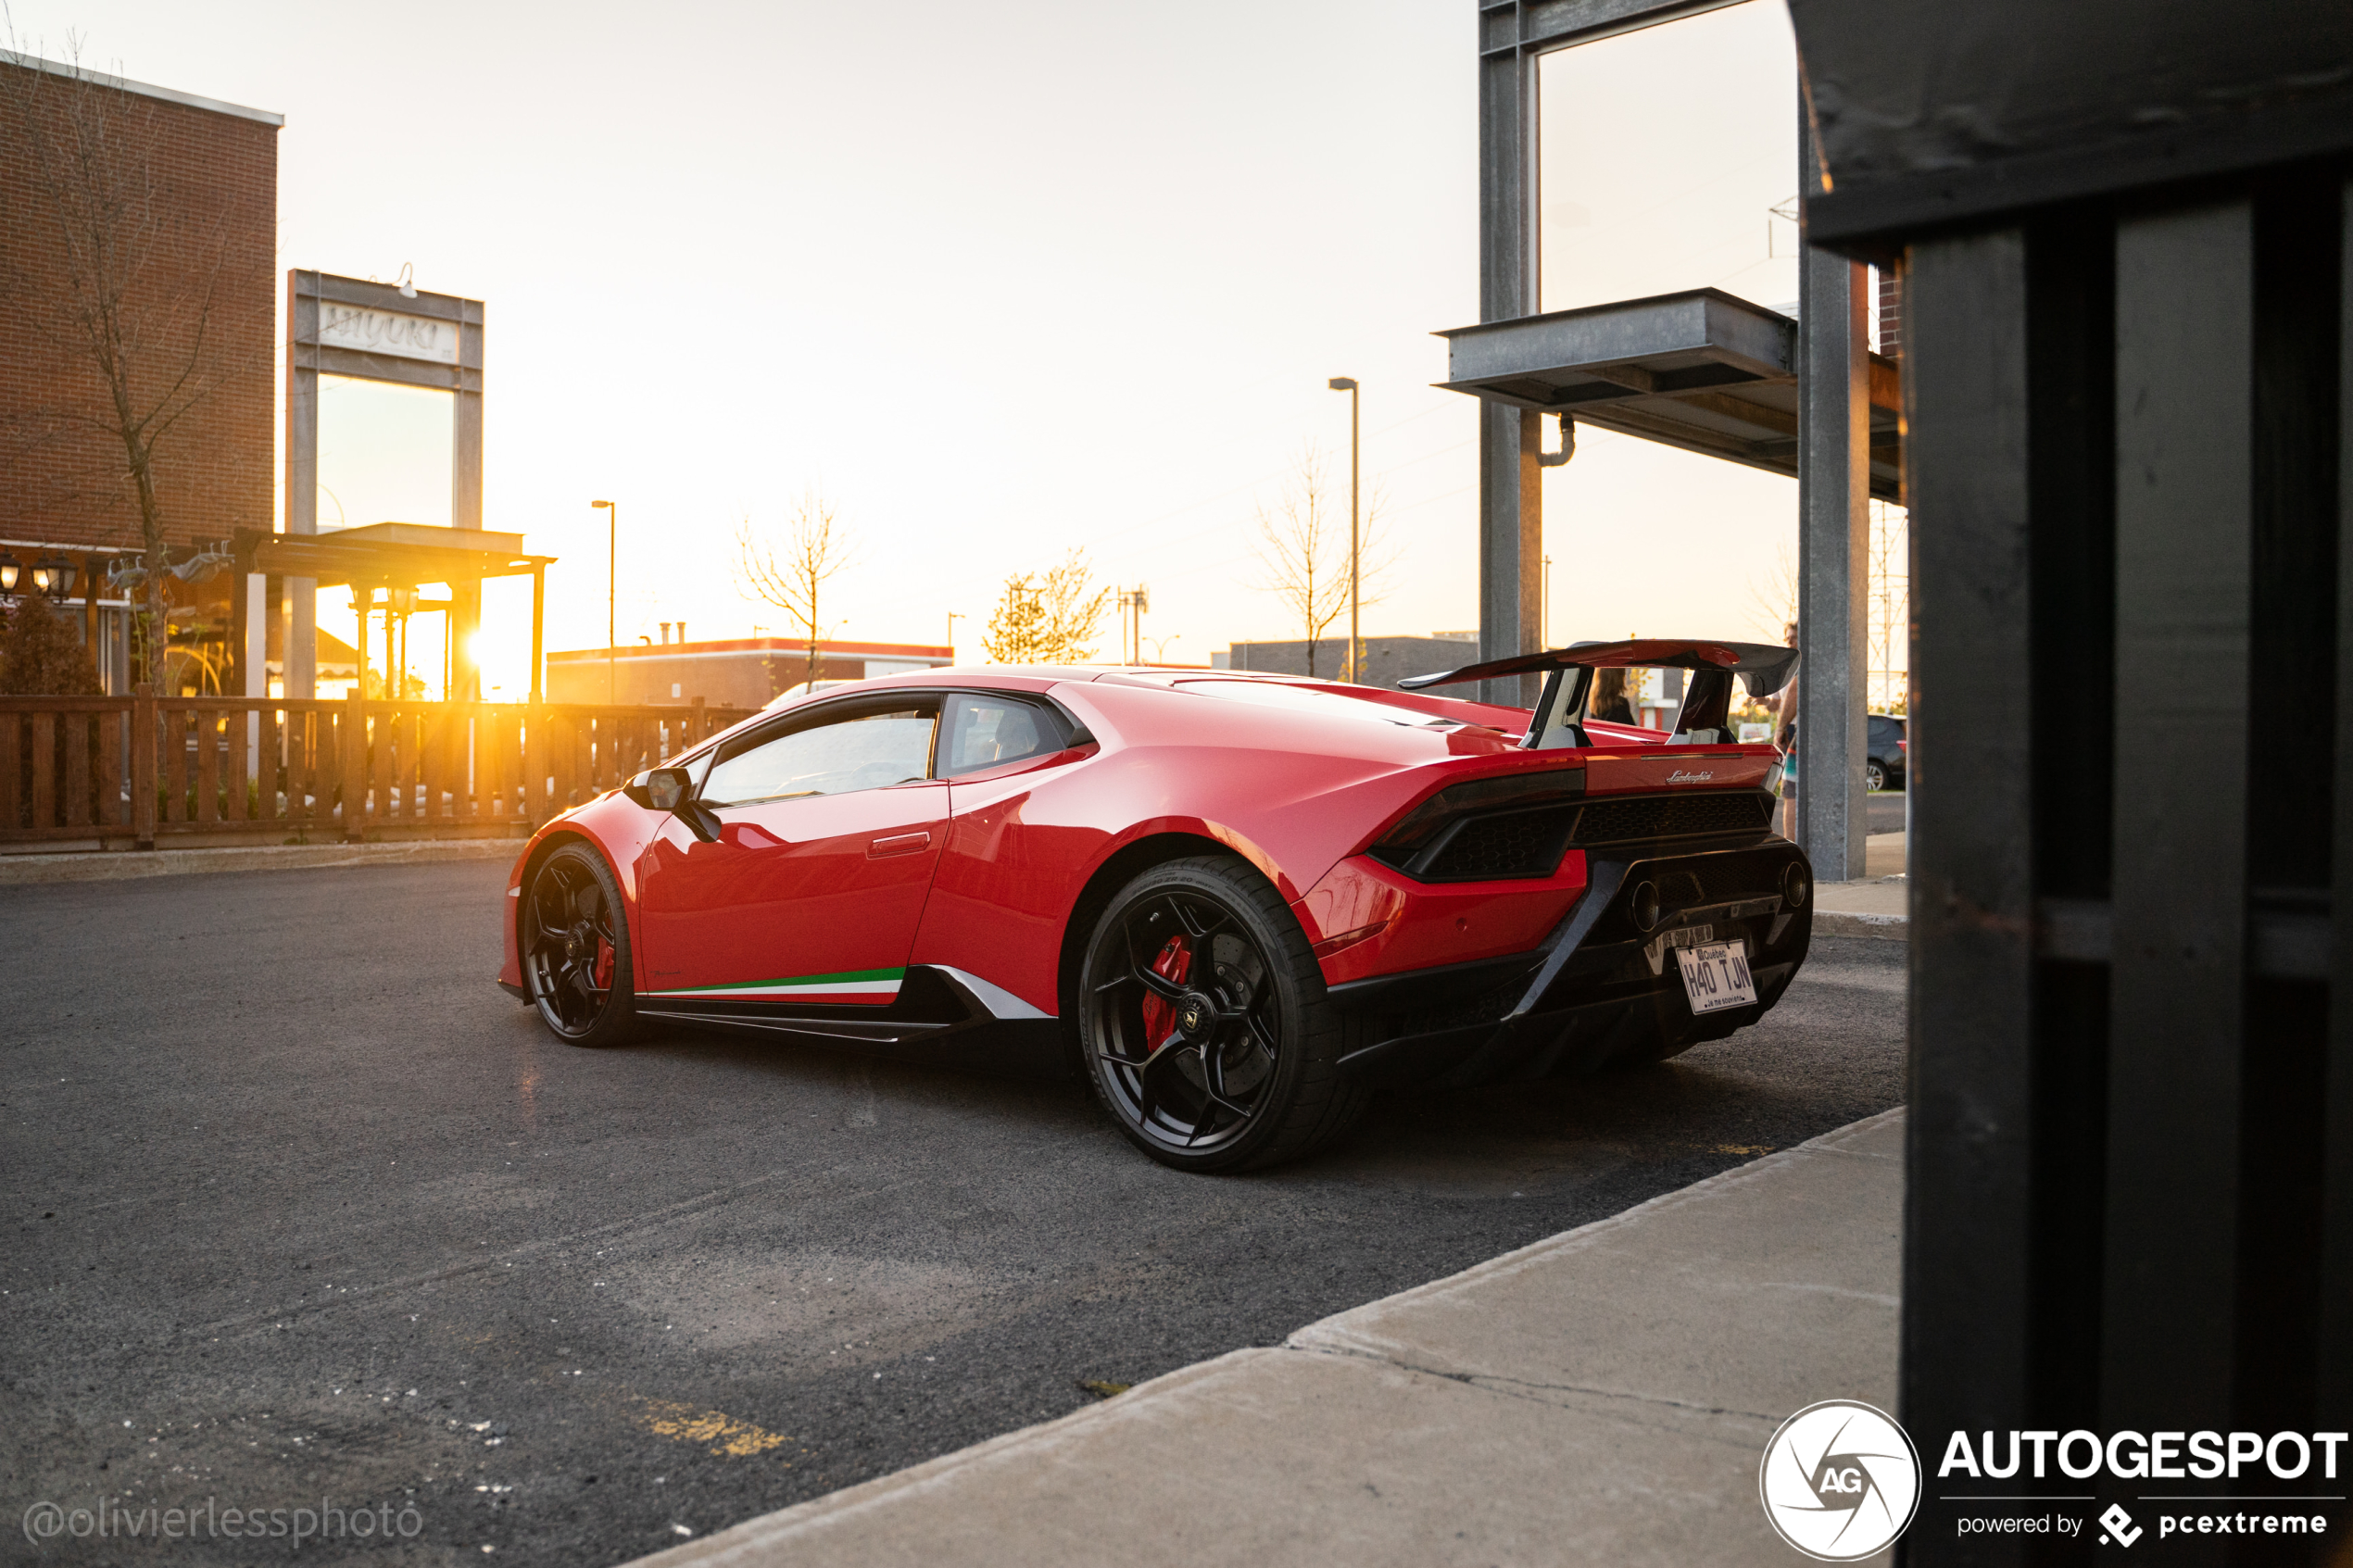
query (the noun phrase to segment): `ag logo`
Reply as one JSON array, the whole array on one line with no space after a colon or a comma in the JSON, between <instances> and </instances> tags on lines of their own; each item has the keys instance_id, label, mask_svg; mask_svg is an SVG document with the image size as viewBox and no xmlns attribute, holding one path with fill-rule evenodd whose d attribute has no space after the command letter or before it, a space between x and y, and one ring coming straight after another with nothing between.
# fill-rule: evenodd
<instances>
[{"instance_id":1,"label":"ag logo","mask_svg":"<svg viewBox=\"0 0 2353 1568\"><path fill-rule=\"evenodd\" d=\"M1902 1427L1881 1411L1859 1401L1826 1400L1806 1408L1786 1420L1768 1443L1760 1471L1760 1493L1768 1520L1790 1547L1821 1562L1851 1562L1873 1555L1896 1539L1912 1520L1919 1498L1920 1465L1917 1452Z\"/></svg>"}]
</instances>

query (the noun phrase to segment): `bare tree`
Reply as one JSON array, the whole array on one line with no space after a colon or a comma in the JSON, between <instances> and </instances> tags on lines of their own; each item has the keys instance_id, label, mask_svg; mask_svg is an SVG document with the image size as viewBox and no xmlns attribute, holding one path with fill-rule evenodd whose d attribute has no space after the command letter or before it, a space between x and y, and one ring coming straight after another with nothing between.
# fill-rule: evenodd
<instances>
[{"instance_id":1,"label":"bare tree","mask_svg":"<svg viewBox=\"0 0 2353 1568\"><path fill-rule=\"evenodd\" d=\"M857 549L852 533L823 495L811 488L796 505L781 545L760 536L748 517L740 521L736 533L736 553L731 567L737 592L782 609L805 632L807 644L806 683L816 681L824 623L819 618L821 590L831 578L855 562Z\"/></svg>"},{"instance_id":2,"label":"bare tree","mask_svg":"<svg viewBox=\"0 0 2353 1568\"><path fill-rule=\"evenodd\" d=\"M33 195L27 208L0 215L0 308L95 377L93 395L69 383L54 408L11 410L17 435L35 447L66 430L96 430L121 447L120 478L135 505L142 537L145 608L133 618L140 668L150 680L160 671L168 624L166 509L159 477L179 457L169 439L189 414L231 383L269 371L271 354L271 236L159 176L162 127L154 100L131 91L120 79L82 67L79 40L69 38L66 63L47 64L22 49L11 25L0 61L0 107L12 120L0 132L24 160Z\"/></svg>"},{"instance_id":3,"label":"bare tree","mask_svg":"<svg viewBox=\"0 0 2353 1568\"><path fill-rule=\"evenodd\" d=\"M1310 443L1271 511L1263 504L1256 510L1260 559L1266 574L1261 586L1273 593L1303 633L1307 649L1307 674L1315 676L1318 638L1349 607L1350 522L1346 492L1326 482L1322 452ZM1380 603L1383 583L1395 562L1379 525L1386 500L1377 485L1368 499L1356 541L1358 605ZM1362 651L1353 648L1343 659L1343 675L1353 674Z\"/></svg>"},{"instance_id":4,"label":"bare tree","mask_svg":"<svg viewBox=\"0 0 2353 1568\"><path fill-rule=\"evenodd\" d=\"M1092 642L1112 605L1113 588L1094 586L1083 549L1073 548L1062 564L1041 574L1022 574L1009 578L983 636L984 647L992 662L1013 664L1076 664L1093 656Z\"/></svg>"},{"instance_id":5,"label":"bare tree","mask_svg":"<svg viewBox=\"0 0 2353 1568\"><path fill-rule=\"evenodd\" d=\"M1754 622L1771 641L1780 641L1797 621L1800 600L1799 572L1792 548L1786 543L1778 547L1775 565L1761 577L1752 572L1750 579Z\"/></svg>"}]
</instances>

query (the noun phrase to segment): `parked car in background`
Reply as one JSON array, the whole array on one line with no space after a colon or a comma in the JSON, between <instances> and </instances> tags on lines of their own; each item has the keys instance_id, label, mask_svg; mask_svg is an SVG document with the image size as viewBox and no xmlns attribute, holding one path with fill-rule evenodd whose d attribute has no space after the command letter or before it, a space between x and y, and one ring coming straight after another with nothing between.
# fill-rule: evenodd
<instances>
[{"instance_id":1,"label":"parked car in background","mask_svg":"<svg viewBox=\"0 0 2353 1568\"><path fill-rule=\"evenodd\" d=\"M1883 714L1870 714L1869 718L1867 743L1867 779L1870 790L1904 787L1906 771L1906 721L1904 718Z\"/></svg>"},{"instance_id":2,"label":"parked car in background","mask_svg":"<svg viewBox=\"0 0 2353 1568\"><path fill-rule=\"evenodd\" d=\"M1869 714L1867 740L1866 775L1869 791L1905 787L1906 773L1906 719L1884 714ZM1785 776L1793 781L1796 771L1794 759L1798 725L1791 725L1790 760Z\"/></svg>"}]
</instances>

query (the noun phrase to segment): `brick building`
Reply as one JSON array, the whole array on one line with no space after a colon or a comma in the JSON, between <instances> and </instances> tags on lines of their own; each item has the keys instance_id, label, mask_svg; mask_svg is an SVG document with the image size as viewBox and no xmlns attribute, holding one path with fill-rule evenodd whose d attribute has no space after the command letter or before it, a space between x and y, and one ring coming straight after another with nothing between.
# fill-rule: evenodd
<instances>
[{"instance_id":1,"label":"brick building","mask_svg":"<svg viewBox=\"0 0 2353 1568\"><path fill-rule=\"evenodd\" d=\"M108 651L100 667L113 688L126 676L119 588L108 588L106 564L142 548L142 512L134 471L114 414L112 391L79 324L93 296L87 256L101 257L94 277L117 292L125 387L136 414L166 428L154 441L149 470L167 540L179 558L241 528L271 528L274 510L275 237L278 115L20 56L0 53L0 550L25 561L64 554L81 569L68 606ZM177 640L199 646L226 615L226 577L172 582Z\"/></svg>"}]
</instances>

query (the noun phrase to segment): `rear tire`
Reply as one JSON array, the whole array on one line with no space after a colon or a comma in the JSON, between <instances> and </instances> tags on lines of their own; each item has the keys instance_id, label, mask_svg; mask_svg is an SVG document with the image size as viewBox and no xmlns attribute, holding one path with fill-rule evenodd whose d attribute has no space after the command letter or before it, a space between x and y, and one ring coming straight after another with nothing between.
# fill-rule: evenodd
<instances>
[{"instance_id":1,"label":"rear tire","mask_svg":"<svg viewBox=\"0 0 2353 1568\"><path fill-rule=\"evenodd\" d=\"M585 1047L622 1044L637 1033L628 924L618 884L602 857L585 844L573 841L559 847L539 861L520 901L518 940L526 993L546 1025L561 1039Z\"/></svg>"},{"instance_id":2,"label":"rear tire","mask_svg":"<svg viewBox=\"0 0 2353 1568\"><path fill-rule=\"evenodd\" d=\"M1887 774L1884 766L1877 760L1868 760L1867 765L1867 783L1869 791L1875 793L1884 790L1887 784Z\"/></svg>"},{"instance_id":3,"label":"rear tire","mask_svg":"<svg viewBox=\"0 0 2353 1568\"><path fill-rule=\"evenodd\" d=\"M1189 1172L1214 1173L1260 1168L1303 1157L1340 1137L1362 1112L1369 1094L1337 1071L1343 1030L1304 934L1275 888L1245 862L1224 856L1170 861L1144 872L1114 897L1089 936L1079 982L1079 1040L1088 1081L1100 1103L1129 1141L1164 1165Z\"/></svg>"}]
</instances>

